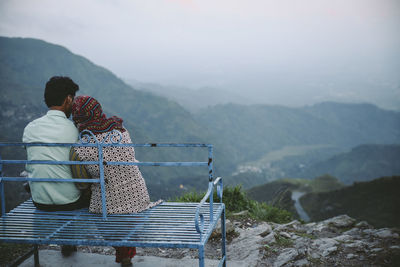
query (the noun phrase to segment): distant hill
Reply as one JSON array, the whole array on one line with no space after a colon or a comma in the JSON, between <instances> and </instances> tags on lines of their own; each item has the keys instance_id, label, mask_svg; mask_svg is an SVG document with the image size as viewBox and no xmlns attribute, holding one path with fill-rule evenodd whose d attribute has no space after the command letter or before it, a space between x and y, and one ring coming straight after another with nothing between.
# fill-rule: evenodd
<instances>
[{"instance_id":1,"label":"distant hill","mask_svg":"<svg viewBox=\"0 0 400 267\"><path fill-rule=\"evenodd\" d=\"M325 173L328 173L336 177L344 183L349 184L358 181L367 181L375 179L379 177L386 176L400 175L400 145L362 145L354 148L349 152L336 155L330 159L319 162L301 170L298 170L297 175L299 177L312 178Z\"/></svg>"},{"instance_id":2,"label":"distant hill","mask_svg":"<svg viewBox=\"0 0 400 267\"><path fill-rule=\"evenodd\" d=\"M220 105L215 106L196 114L196 119L210 129L210 141L224 148L224 151L216 151L218 159L225 161L221 165L227 168L233 173L237 172L238 165L250 167L256 166L255 171L265 172L267 176L271 165L275 159L269 156L270 152L281 151L280 159L295 155L300 156L311 150L306 147L314 149L313 151L332 149L330 157L336 154L339 150L347 149L364 144L400 144L400 112L383 110L369 104L343 104L326 102L309 107L293 108L278 106L257 105L247 106L234 104ZM263 157L267 159L260 166L259 162ZM282 151L285 146L291 148ZM329 158L326 153L323 159Z\"/></svg>"},{"instance_id":3,"label":"distant hill","mask_svg":"<svg viewBox=\"0 0 400 267\"><path fill-rule=\"evenodd\" d=\"M70 76L80 87L79 94L86 94L97 98L108 112L123 117L134 135L136 140L140 142L148 141L173 142L193 142L202 140L198 134L202 129L193 119L188 112L176 103L160 97L134 89L125 83L108 70L94 64L83 57L74 54L63 47L39 40L26 38L10 38L0 37L0 85L2 97L1 104L31 107L42 108L37 112L41 114L46 107L43 102L43 89L46 82L51 76L58 75ZM2 111L3 116L9 115ZM18 136L13 137L19 141Z\"/></svg>"},{"instance_id":4,"label":"distant hill","mask_svg":"<svg viewBox=\"0 0 400 267\"><path fill-rule=\"evenodd\" d=\"M391 177L386 177L367 182L360 182L344 188L328 192L306 194L299 200L311 219L317 221L341 214L346 214L360 220L365 220L376 227L400 227L400 196L399 192L400 184L400 176L395 176Z\"/></svg>"},{"instance_id":5,"label":"distant hill","mask_svg":"<svg viewBox=\"0 0 400 267\"><path fill-rule=\"evenodd\" d=\"M130 79L127 79L126 82L131 85L138 90L142 90L146 92L150 92L156 95L168 98L169 99L178 103L186 109L192 112L197 112L202 109L219 104L236 103L242 103L244 104L252 102L250 100L246 100L245 97L236 94L231 92L220 89L205 87L194 89L185 88L174 86L168 86L152 83L145 83Z\"/></svg>"},{"instance_id":6,"label":"distant hill","mask_svg":"<svg viewBox=\"0 0 400 267\"><path fill-rule=\"evenodd\" d=\"M266 202L270 204L277 200L282 192L287 191L300 191L308 193L312 193L325 192L339 189L345 186L336 178L330 175L323 175L312 179L292 179L290 178L277 180L269 183L251 188L247 190L248 195L253 199L262 202Z\"/></svg>"},{"instance_id":7,"label":"distant hill","mask_svg":"<svg viewBox=\"0 0 400 267\"><path fill-rule=\"evenodd\" d=\"M250 199L270 204L289 211L296 217L298 216L291 196L293 192L307 192L300 199L300 203L312 221L318 221L327 219L339 215L346 214L359 220L364 220L376 227L400 227L400 209L398 205L400 198L399 190L400 186L400 176L384 177L365 182L357 182L350 186L345 186L332 176L324 175L311 180L307 179L283 179L252 188L246 191Z\"/></svg>"},{"instance_id":8,"label":"distant hill","mask_svg":"<svg viewBox=\"0 0 400 267\"><path fill-rule=\"evenodd\" d=\"M281 179L248 189L247 193L250 198L260 202L265 202L269 204L290 211L297 218L297 213L294 207L294 202L291 197L293 191L297 191L310 193L323 192L339 189L345 186L339 182L336 178L329 175L324 175L313 179Z\"/></svg>"}]
</instances>

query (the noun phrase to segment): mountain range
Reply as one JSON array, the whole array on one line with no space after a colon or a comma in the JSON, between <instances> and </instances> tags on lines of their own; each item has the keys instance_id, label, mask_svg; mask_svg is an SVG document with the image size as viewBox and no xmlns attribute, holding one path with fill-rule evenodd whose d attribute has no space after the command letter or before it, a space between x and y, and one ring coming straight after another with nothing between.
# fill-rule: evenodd
<instances>
[{"instance_id":1,"label":"mountain range","mask_svg":"<svg viewBox=\"0 0 400 267\"><path fill-rule=\"evenodd\" d=\"M244 96L236 94L232 92L220 89L208 87L203 87L196 89L192 89L171 85L167 86L154 83L145 83L130 79L124 79L127 83L136 89L146 92L150 92L156 95L164 97L178 103L186 109L194 113L198 112L202 109L219 104L238 103L250 104L252 102Z\"/></svg>"},{"instance_id":2,"label":"mountain range","mask_svg":"<svg viewBox=\"0 0 400 267\"><path fill-rule=\"evenodd\" d=\"M327 160L323 160L308 167L295 170L291 170L292 175L297 172L297 177L309 178L315 177L323 173L328 173L333 176L338 178L343 184L351 184L355 182L369 181L382 176L391 176L400 173L400 145L361 145L354 148L349 152L337 154Z\"/></svg>"},{"instance_id":3,"label":"mountain range","mask_svg":"<svg viewBox=\"0 0 400 267\"><path fill-rule=\"evenodd\" d=\"M202 112L195 114L196 120L210 129L210 142L217 144L221 149L216 151L217 161L222 162L218 167L223 168L223 173L230 173L235 184L247 177L251 180L253 176L259 177L257 182L248 186L254 186L265 181L285 177L289 174L284 171L280 168L276 168L277 163L289 165L311 166L322 160L326 160L339 153L343 153L357 146L365 144L400 144L400 113L380 109L370 104L348 104L327 102L301 108L292 108L280 106L255 105L247 106L234 104L220 105L208 108ZM297 177L296 172L289 175ZM325 173L314 174L312 175L321 175Z\"/></svg>"},{"instance_id":4,"label":"mountain range","mask_svg":"<svg viewBox=\"0 0 400 267\"><path fill-rule=\"evenodd\" d=\"M0 141L20 141L23 129L28 122L44 114L46 110L43 100L43 91L45 83L51 76L62 75L71 77L80 87L79 93L93 96L101 103L107 115L121 116L135 143L152 142L193 142L210 143L214 144L216 175L226 177L227 183L240 183L246 180L250 181L249 186L263 184L272 178L282 178L281 170L273 168L277 161L289 164L296 162L310 166L363 144L400 144L400 112L384 110L370 104L348 104L328 102L297 108L281 106L263 105L220 104L196 111L189 111L181 105L167 98L139 90L127 84L110 71L93 63L82 56L74 54L62 46L31 38L12 38L0 37L0 104L2 108L0 115L1 128ZM197 170L193 173L185 169L143 168L150 191L154 197L162 197L166 198L185 190L195 189L200 190L206 186L207 173L202 170ZM145 161L201 160L207 157L207 152L181 151L174 149L137 149L138 160Z\"/></svg>"}]
</instances>

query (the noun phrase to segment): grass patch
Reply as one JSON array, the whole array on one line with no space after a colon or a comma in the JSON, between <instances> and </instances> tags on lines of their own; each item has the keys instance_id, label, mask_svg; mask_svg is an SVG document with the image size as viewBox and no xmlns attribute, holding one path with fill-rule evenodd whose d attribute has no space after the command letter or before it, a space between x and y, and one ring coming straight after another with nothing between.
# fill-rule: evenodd
<instances>
[{"instance_id":1,"label":"grass patch","mask_svg":"<svg viewBox=\"0 0 400 267\"><path fill-rule=\"evenodd\" d=\"M293 245L293 241L291 239L281 236L277 234L276 236L275 234L276 243L278 246L283 247L289 247Z\"/></svg>"},{"instance_id":2,"label":"grass patch","mask_svg":"<svg viewBox=\"0 0 400 267\"><path fill-rule=\"evenodd\" d=\"M267 244L263 245L264 250L268 252L277 253L278 251L278 249Z\"/></svg>"},{"instance_id":3,"label":"grass patch","mask_svg":"<svg viewBox=\"0 0 400 267\"><path fill-rule=\"evenodd\" d=\"M316 239L316 236L310 234L298 232L296 232L296 236L297 235L304 238L312 239Z\"/></svg>"},{"instance_id":4,"label":"grass patch","mask_svg":"<svg viewBox=\"0 0 400 267\"><path fill-rule=\"evenodd\" d=\"M226 207L226 215L229 219L233 215L231 214L246 210L248 211L247 217L249 217L256 220L273 222L278 223L285 223L289 222L293 219L291 213L285 210L274 207L265 203L261 203L256 201L249 198L240 185L233 187L225 187L223 193L223 201ZM183 202L200 202L205 194L195 192L191 192L176 198L172 201ZM215 192L214 194L214 201L220 201Z\"/></svg>"}]
</instances>

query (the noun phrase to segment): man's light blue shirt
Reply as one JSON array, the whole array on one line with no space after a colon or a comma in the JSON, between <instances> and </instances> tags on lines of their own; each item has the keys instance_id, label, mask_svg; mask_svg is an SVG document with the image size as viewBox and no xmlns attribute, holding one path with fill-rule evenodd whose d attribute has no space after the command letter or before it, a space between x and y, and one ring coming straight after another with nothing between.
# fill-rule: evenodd
<instances>
[{"instance_id":1,"label":"man's light blue shirt","mask_svg":"<svg viewBox=\"0 0 400 267\"><path fill-rule=\"evenodd\" d=\"M23 135L23 142L30 143L76 143L78 139L78 131L73 122L68 119L64 112L56 110L49 110L46 115L31 122L25 127ZM74 202L78 200L80 196L80 190L76 188L75 183L65 182L30 182L32 198L35 202L42 204L66 204ZM72 178L71 170L69 165L54 165L30 164L25 167L30 177L41 178ZM27 160L43 160L68 161L69 157L70 147L27 147Z\"/></svg>"}]
</instances>

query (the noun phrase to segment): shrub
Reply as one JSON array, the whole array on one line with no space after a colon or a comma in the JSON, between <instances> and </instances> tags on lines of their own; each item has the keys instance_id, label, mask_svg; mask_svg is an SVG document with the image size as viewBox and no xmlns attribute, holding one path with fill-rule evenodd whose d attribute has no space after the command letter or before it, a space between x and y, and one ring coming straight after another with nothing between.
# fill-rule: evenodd
<instances>
[{"instance_id":1,"label":"shrub","mask_svg":"<svg viewBox=\"0 0 400 267\"><path fill-rule=\"evenodd\" d=\"M250 217L257 220L265 221L269 221L279 223L285 223L291 221L292 217L291 213L285 210L274 207L265 203L261 203L254 200L250 199L242 189L240 185L233 187L224 187L223 196L223 201L226 206L226 213L227 217L231 217L233 213L239 212L240 211L247 210ZM205 194L195 192L191 192L178 197L173 201L182 202L200 202ZM219 202L219 198L217 196L215 191L214 193L214 201Z\"/></svg>"}]
</instances>

